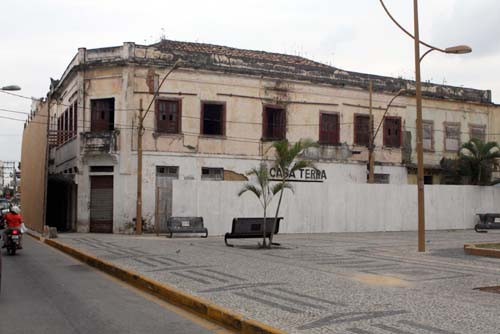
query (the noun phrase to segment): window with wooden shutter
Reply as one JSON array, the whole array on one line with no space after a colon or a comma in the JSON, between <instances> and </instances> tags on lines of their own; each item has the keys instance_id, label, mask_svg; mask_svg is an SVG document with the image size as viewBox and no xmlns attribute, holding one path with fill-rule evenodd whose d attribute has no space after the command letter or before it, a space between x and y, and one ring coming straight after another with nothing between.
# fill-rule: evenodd
<instances>
[{"instance_id":1,"label":"window with wooden shutter","mask_svg":"<svg viewBox=\"0 0 500 334\"><path fill-rule=\"evenodd\" d=\"M78 126L78 118L77 105L77 101L75 101L73 105L73 115L74 113L73 120L73 124L74 134L76 137Z\"/></svg>"},{"instance_id":2,"label":"window with wooden shutter","mask_svg":"<svg viewBox=\"0 0 500 334\"><path fill-rule=\"evenodd\" d=\"M485 134L486 130L486 126L484 125L469 125L469 133L470 139L475 138L476 138L484 142L486 140L486 136Z\"/></svg>"},{"instance_id":3,"label":"window with wooden shutter","mask_svg":"<svg viewBox=\"0 0 500 334\"><path fill-rule=\"evenodd\" d=\"M339 118L338 114L320 113L319 136L319 140L321 144L334 145L339 144Z\"/></svg>"},{"instance_id":4,"label":"window with wooden shutter","mask_svg":"<svg viewBox=\"0 0 500 334\"><path fill-rule=\"evenodd\" d=\"M72 138L73 136L73 116L74 118L73 111L73 107L71 104L68 110L68 114L69 118L68 123L68 132L67 136L68 138Z\"/></svg>"},{"instance_id":5,"label":"window with wooden shutter","mask_svg":"<svg viewBox=\"0 0 500 334\"><path fill-rule=\"evenodd\" d=\"M286 138L286 110L282 108L277 107L273 107L265 106L263 113L263 139L268 140L280 140Z\"/></svg>"},{"instance_id":6,"label":"window with wooden shutter","mask_svg":"<svg viewBox=\"0 0 500 334\"><path fill-rule=\"evenodd\" d=\"M91 132L109 131L114 130L114 98L107 99L97 99L91 100Z\"/></svg>"},{"instance_id":7,"label":"window with wooden shutter","mask_svg":"<svg viewBox=\"0 0 500 334\"><path fill-rule=\"evenodd\" d=\"M181 102L178 100L156 100L156 132L162 133L175 134L180 133L181 125Z\"/></svg>"},{"instance_id":8,"label":"window with wooden shutter","mask_svg":"<svg viewBox=\"0 0 500 334\"><path fill-rule=\"evenodd\" d=\"M370 132L370 116L368 115L355 115L354 120L354 143L357 145L368 146L369 144Z\"/></svg>"},{"instance_id":9,"label":"window with wooden shutter","mask_svg":"<svg viewBox=\"0 0 500 334\"><path fill-rule=\"evenodd\" d=\"M446 123L444 124L445 132L445 150L448 151L452 151L454 152L459 150L460 142L460 123Z\"/></svg>"},{"instance_id":10,"label":"window with wooden shutter","mask_svg":"<svg viewBox=\"0 0 500 334\"><path fill-rule=\"evenodd\" d=\"M401 147L401 117L384 117L384 146L389 147L397 148Z\"/></svg>"},{"instance_id":11,"label":"window with wooden shutter","mask_svg":"<svg viewBox=\"0 0 500 334\"><path fill-rule=\"evenodd\" d=\"M57 119L57 145L60 145L62 142L62 132L62 116L59 116Z\"/></svg>"},{"instance_id":12,"label":"window with wooden shutter","mask_svg":"<svg viewBox=\"0 0 500 334\"><path fill-rule=\"evenodd\" d=\"M201 124L201 134L208 135L221 136L225 136L225 103L215 102L202 102L201 118L200 116Z\"/></svg>"},{"instance_id":13,"label":"window with wooden shutter","mask_svg":"<svg viewBox=\"0 0 500 334\"><path fill-rule=\"evenodd\" d=\"M434 132L433 127L434 124L433 121L426 121L425 119L422 123L423 131L423 149L427 151L433 151L434 149L434 140L433 136Z\"/></svg>"}]
</instances>

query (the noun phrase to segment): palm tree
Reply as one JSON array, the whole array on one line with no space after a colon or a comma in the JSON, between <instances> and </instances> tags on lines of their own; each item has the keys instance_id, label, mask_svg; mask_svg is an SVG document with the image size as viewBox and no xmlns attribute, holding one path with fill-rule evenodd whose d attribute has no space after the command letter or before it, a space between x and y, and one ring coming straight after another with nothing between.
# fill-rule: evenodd
<instances>
[{"instance_id":1,"label":"palm tree","mask_svg":"<svg viewBox=\"0 0 500 334\"><path fill-rule=\"evenodd\" d=\"M247 192L251 192L257 197L263 208L264 217L263 230L263 242L262 246L265 248L267 247L266 242L266 236L267 226L266 222L267 214L267 209L273 198L275 194L281 190L281 184L277 184L271 187L269 177L267 166L265 164L261 164L259 168L253 168L245 174L248 176L253 176L256 180L256 185L247 182L239 192L237 196L240 196ZM269 246L272 245L270 241ZM271 233L271 239L273 234Z\"/></svg>"},{"instance_id":2,"label":"palm tree","mask_svg":"<svg viewBox=\"0 0 500 334\"><path fill-rule=\"evenodd\" d=\"M478 185L487 185L490 181L492 171L500 165L497 159L500 158L500 146L495 142L484 142L477 138L472 138L467 142L462 145L459 152L459 157L468 168L466 168L470 171L471 183Z\"/></svg>"},{"instance_id":3,"label":"palm tree","mask_svg":"<svg viewBox=\"0 0 500 334\"><path fill-rule=\"evenodd\" d=\"M292 186L288 181L291 175L303 168L311 167L315 169L314 163L309 160L304 160L299 157L307 148L319 146L318 144L309 139L302 139L292 145L287 139L286 139L272 143L274 144L270 147L275 149L275 167L279 172L280 178L279 183L280 185L279 190L280 194L278 204L276 209L275 218L273 222L273 232L276 226L283 195L283 191L287 188L294 191ZM271 234L270 242L272 245L273 235Z\"/></svg>"}]
</instances>

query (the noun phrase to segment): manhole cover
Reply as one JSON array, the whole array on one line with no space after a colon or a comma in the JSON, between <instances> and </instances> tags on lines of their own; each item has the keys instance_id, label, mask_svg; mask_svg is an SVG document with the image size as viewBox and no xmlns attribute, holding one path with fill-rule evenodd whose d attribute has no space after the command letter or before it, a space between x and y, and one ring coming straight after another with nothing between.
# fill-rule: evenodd
<instances>
[{"instance_id":1,"label":"manhole cover","mask_svg":"<svg viewBox=\"0 0 500 334\"><path fill-rule=\"evenodd\" d=\"M478 290L486 292L496 293L500 293L500 286L493 286L491 287L482 287L472 289L474 290Z\"/></svg>"}]
</instances>

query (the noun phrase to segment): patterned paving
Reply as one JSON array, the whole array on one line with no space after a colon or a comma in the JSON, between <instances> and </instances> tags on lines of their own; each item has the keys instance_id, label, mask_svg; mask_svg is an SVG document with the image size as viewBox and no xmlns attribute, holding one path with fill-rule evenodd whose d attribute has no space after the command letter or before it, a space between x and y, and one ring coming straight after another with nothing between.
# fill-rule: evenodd
<instances>
[{"instance_id":1,"label":"patterned paving","mask_svg":"<svg viewBox=\"0 0 500 334\"><path fill-rule=\"evenodd\" d=\"M61 235L61 240L100 257L234 310L247 316L294 333L343 333L404 334L435 333L439 334L492 333L498 334L500 326L500 302L497 295L473 290L477 286L500 285L500 260L469 257L461 251L464 242L494 240L496 235L479 235L469 231L455 232L429 232L429 251L423 255L414 251L415 241L413 233L378 233L299 235L279 236L282 247L270 250L258 250L253 241L240 242L241 247L225 248L222 238L192 238L136 237L116 235L74 234Z\"/></svg>"}]
</instances>

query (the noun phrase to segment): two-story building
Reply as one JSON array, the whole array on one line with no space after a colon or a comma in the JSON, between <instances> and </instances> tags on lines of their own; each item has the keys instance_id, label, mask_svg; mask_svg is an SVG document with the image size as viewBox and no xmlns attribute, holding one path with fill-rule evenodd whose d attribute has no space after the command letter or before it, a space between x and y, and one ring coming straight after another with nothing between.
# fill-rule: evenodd
<instances>
[{"instance_id":1,"label":"two-story building","mask_svg":"<svg viewBox=\"0 0 500 334\"><path fill-rule=\"evenodd\" d=\"M148 46L126 42L122 46L96 49L79 49L60 79L52 82L47 98L43 103L49 114L49 135L47 223L63 230L102 232L122 232L132 227L136 205L138 116L140 107L146 112L143 139L143 217L150 223L159 212L163 218L171 213L172 180L240 181L246 179L245 172L273 154L268 149L273 141L285 138L293 142L305 137L318 141L319 147L306 151L307 158L314 159L322 174L305 171L298 179L317 179L331 183L366 183L370 128L369 85L373 84L372 125L378 131L375 140L375 176L378 183L405 184L416 182L416 108L413 81L346 71L296 56L231 48L213 45L163 40ZM423 100L425 179L426 184L439 183L440 163L441 158L455 156L461 144L473 137L497 141L499 107L492 103L490 91L425 83ZM178 60L182 61L161 86L158 97L153 102L153 96L164 76ZM388 102L403 88L404 92L387 110Z\"/></svg>"}]
</instances>

